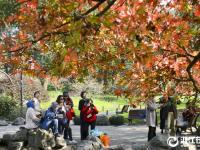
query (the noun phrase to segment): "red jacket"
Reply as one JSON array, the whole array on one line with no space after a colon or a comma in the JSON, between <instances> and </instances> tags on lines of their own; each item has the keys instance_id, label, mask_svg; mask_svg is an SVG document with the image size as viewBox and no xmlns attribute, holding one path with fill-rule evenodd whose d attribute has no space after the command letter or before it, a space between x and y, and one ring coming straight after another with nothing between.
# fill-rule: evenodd
<instances>
[{"instance_id":1,"label":"red jacket","mask_svg":"<svg viewBox=\"0 0 200 150\"><path fill-rule=\"evenodd\" d=\"M66 117L70 120L72 120L73 117L75 117L75 112L73 108L73 102L71 98L67 98L65 101L65 105L69 105L72 107L67 111L66 112Z\"/></svg>"},{"instance_id":2,"label":"red jacket","mask_svg":"<svg viewBox=\"0 0 200 150\"><path fill-rule=\"evenodd\" d=\"M83 106L82 110L81 111L83 114L83 120L88 123L92 123L92 122L96 121L97 117L96 114L98 114L98 111L96 107L94 105L92 109L90 106Z\"/></svg>"},{"instance_id":3,"label":"red jacket","mask_svg":"<svg viewBox=\"0 0 200 150\"><path fill-rule=\"evenodd\" d=\"M75 113L73 108L71 108L67 111L66 112L66 117L69 119L67 120L72 120L73 117L75 117Z\"/></svg>"}]
</instances>

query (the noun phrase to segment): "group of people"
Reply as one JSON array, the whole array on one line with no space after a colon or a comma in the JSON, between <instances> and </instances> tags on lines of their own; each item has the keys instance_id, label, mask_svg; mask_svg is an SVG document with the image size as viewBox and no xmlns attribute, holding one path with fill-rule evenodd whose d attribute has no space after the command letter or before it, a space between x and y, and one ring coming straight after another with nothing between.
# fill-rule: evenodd
<instances>
[{"instance_id":1,"label":"group of people","mask_svg":"<svg viewBox=\"0 0 200 150\"><path fill-rule=\"evenodd\" d=\"M68 143L76 143L76 142L72 137L72 130L70 126L70 122L75 116L75 112L73 108L74 106L73 101L70 97L68 93L69 92L63 92L63 95L59 95L54 103L53 101L51 105L46 111L42 112L40 105L39 98L41 93L37 90L34 94L34 98L26 103L27 107L26 118L26 125L25 125L27 129L34 129L39 128L47 130L52 130L53 134L57 137L64 136L62 137L70 142ZM81 136L81 140L86 140L89 134L89 126L91 126L91 130L95 130L96 119L96 115L98 111L92 100L87 98L86 93L84 90L82 93L81 91L81 98L82 98L79 103L80 117L81 126L80 129Z\"/></svg>"},{"instance_id":2,"label":"group of people","mask_svg":"<svg viewBox=\"0 0 200 150\"><path fill-rule=\"evenodd\" d=\"M165 129L165 133L173 135L175 135L178 130L176 130L176 125L181 124L184 126L188 126L187 125L193 118L195 114L195 111L192 106L189 105L185 111L183 111L182 116L178 116L177 109L177 99L175 95L175 89L173 88L168 88L161 98L160 99L159 103L155 103L157 102L154 100L154 95L147 100L147 115L146 120L147 118L147 124L149 128L148 137L148 141L149 141L155 136L156 136L157 116L156 111L159 107L160 109L160 124L161 134L163 134Z\"/></svg>"}]
</instances>

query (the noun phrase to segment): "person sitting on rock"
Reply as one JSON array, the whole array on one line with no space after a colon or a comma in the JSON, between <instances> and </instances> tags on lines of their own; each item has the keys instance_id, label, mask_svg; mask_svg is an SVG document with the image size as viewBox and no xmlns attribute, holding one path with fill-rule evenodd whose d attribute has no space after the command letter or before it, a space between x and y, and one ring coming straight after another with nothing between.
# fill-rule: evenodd
<instances>
[{"instance_id":1,"label":"person sitting on rock","mask_svg":"<svg viewBox=\"0 0 200 150\"><path fill-rule=\"evenodd\" d=\"M35 108L34 104L35 103L31 100L27 102L27 105L26 103L28 110L27 108L26 117L26 122L25 127L28 129L34 129L38 127L39 125L40 118L37 117L37 113L34 108Z\"/></svg>"},{"instance_id":2,"label":"person sitting on rock","mask_svg":"<svg viewBox=\"0 0 200 150\"><path fill-rule=\"evenodd\" d=\"M183 120L189 122L191 122L194 117L196 112L195 111L194 107L192 107L192 106L188 104L187 109L183 111L182 116L183 116Z\"/></svg>"},{"instance_id":3,"label":"person sitting on rock","mask_svg":"<svg viewBox=\"0 0 200 150\"><path fill-rule=\"evenodd\" d=\"M47 111L46 111L43 119L44 119L41 123L40 127L43 129L48 130L51 128L55 136L57 137L59 136L58 131L58 121L56 113L58 107L58 103L57 102L53 102L51 105L51 107L49 107Z\"/></svg>"}]
</instances>

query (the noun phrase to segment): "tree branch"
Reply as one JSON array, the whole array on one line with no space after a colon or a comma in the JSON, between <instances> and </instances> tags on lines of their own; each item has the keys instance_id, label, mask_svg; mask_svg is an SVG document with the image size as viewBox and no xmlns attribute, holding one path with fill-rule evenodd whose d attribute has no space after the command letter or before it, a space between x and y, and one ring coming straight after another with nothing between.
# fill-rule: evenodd
<instances>
[{"instance_id":1,"label":"tree branch","mask_svg":"<svg viewBox=\"0 0 200 150\"><path fill-rule=\"evenodd\" d=\"M112 5L115 5L113 4L117 1L115 0L111 0L113 1L110 1L106 7L100 12L95 16L100 17L103 15L110 9Z\"/></svg>"},{"instance_id":2,"label":"tree branch","mask_svg":"<svg viewBox=\"0 0 200 150\"><path fill-rule=\"evenodd\" d=\"M194 65L200 60L200 52L199 52L190 63L187 68L186 70L188 74L191 81L192 82L195 89L195 91L196 91L200 92L200 89L197 87L195 79L193 78L191 70Z\"/></svg>"}]
</instances>

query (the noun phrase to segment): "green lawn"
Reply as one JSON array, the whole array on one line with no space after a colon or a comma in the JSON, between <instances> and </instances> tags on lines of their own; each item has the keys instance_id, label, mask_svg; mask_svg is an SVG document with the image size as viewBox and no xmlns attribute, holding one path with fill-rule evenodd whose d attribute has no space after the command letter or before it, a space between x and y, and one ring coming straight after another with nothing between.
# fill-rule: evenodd
<instances>
[{"instance_id":1,"label":"green lawn","mask_svg":"<svg viewBox=\"0 0 200 150\"><path fill-rule=\"evenodd\" d=\"M120 97L117 98L116 96L112 95L93 95L95 96L91 97L93 99L94 103L97 107L100 112L113 111L115 112L117 108L122 109L123 105L128 104L128 100L126 98ZM41 105L42 109L46 109L50 106L53 101L55 101L58 95L62 94L62 92L60 91L52 91L48 92L50 99L50 100L46 102L42 102ZM74 108L77 115L79 115L78 106L79 101L81 98L77 96L72 96L71 98L73 99L74 103ZM178 109L184 109L185 107L185 102L180 103L182 104L177 105ZM135 119L133 122L136 124L140 123L138 122L143 122L143 120ZM120 114L127 118L128 118L128 113L123 113L125 114ZM141 108L145 108L145 105L143 104L141 104ZM159 109L157 112L158 116L158 121L159 119ZM128 121L126 118L126 122L128 122Z\"/></svg>"},{"instance_id":2,"label":"green lawn","mask_svg":"<svg viewBox=\"0 0 200 150\"><path fill-rule=\"evenodd\" d=\"M95 106L97 107L100 112L112 111L116 111L117 108L121 109L123 106L124 105L128 103L128 100L126 98L120 97L117 98L117 96L111 95L93 95L95 96L91 97L94 102ZM47 94L49 94L50 100L46 102L42 102L41 105L42 109L46 109L50 106L53 101L55 101L58 95L62 94L62 92L58 91L51 91ZM77 96L73 96L71 97L74 103L74 108L77 115L79 114L78 107L79 100L81 99L81 98Z\"/></svg>"}]
</instances>

